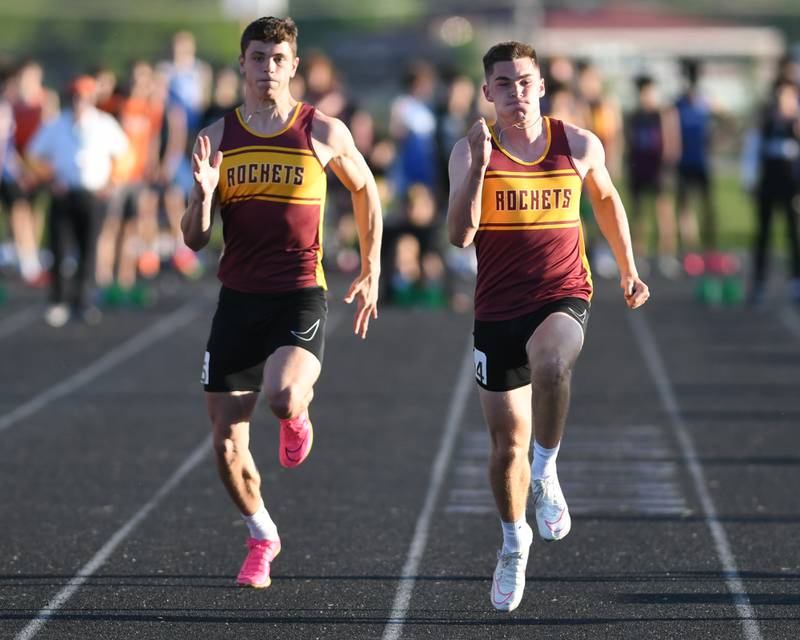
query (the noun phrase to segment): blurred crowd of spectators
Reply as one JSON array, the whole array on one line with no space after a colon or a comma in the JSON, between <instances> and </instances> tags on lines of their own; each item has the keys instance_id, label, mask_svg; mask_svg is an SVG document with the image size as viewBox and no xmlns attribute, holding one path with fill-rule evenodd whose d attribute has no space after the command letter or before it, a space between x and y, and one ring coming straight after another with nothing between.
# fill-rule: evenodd
<instances>
[{"instance_id":1,"label":"blurred crowd of spectators","mask_svg":"<svg viewBox=\"0 0 800 640\"><path fill-rule=\"evenodd\" d=\"M196 56L194 39L188 31L174 35L172 58L156 63L138 59L122 79L105 67L75 77L60 95L45 86L42 66L33 59L0 67L0 206L3 223L0 269L30 286L50 288L46 321L57 327L74 318L97 322L104 306L145 306L153 295L146 283L167 269L192 279L213 265L221 240L206 254L196 255L183 245L178 226L192 182L189 154L197 131L241 103L238 68L213 69ZM400 91L390 102L387 121L381 123L351 95L330 58L315 50L301 55L301 67L291 89L293 95L346 122L378 181L385 214L383 301L405 306L469 309L475 254L447 246L444 226L448 192L447 167L450 150L479 116L492 117L478 82L465 75L438 69L426 61L415 61L405 70ZM684 255L708 255L717 250L716 210L713 195L712 152L714 121L725 116L724 109L706 99L701 92L702 67L693 61L684 62L684 91L676 99L666 100L653 77L637 77L637 104L624 112L594 65L562 58L541 61L546 84L542 113L594 130L605 146L609 170L626 197L635 251L644 271L651 266L667 278L681 277ZM800 301L800 254L797 225L800 178L800 67L787 58L778 70L774 87L748 137L742 156L742 180L755 197L757 217L751 301L763 302L773 208L780 204L787 215L793 294ZM350 272L358 268L357 236L348 192L332 178L326 211L325 260L328 269ZM583 213L593 271L600 276L613 277L617 271L592 219L588 199L584 198Z\"/></svg>"}]
</instances>

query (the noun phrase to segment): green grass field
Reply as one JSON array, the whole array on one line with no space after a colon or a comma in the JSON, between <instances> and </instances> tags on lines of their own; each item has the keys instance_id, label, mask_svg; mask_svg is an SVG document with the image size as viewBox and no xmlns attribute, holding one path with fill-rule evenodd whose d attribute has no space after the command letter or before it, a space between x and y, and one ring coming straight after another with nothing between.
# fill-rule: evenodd
<instances>
[{"instance_id":1,"label":"green grass field","mask_svg":"<svg viewBox=\"0 0 800 640\"><path fill-rule=\"evenodd\" d=\"M755 204L752 196L744 191L740 185L738 176L732 175L720 175L715 180L714 189L719 235L719 241L722 248L727 250L749 248L752 242L752 237L755 230Z\"/></svg>"},{"instance_id":2,"label":"green grass field","mask_svg":"<svg viewBox=\"0 0 800 640\"><path fill-rule=\"evenodd\" d=\"M738 176L730 173L717 175L713 181L714 201L716 210L719 245L721 249L728 251L736 251L749 250L752 243L752 239L755 228L755 210L752 196L744 191L740 185ZM618 187L624 202L628 205L629 201L627 187L624 181L620 181ZM775 235L779 237L784 231L784 224L779 220L774 231ZM696 202L695 209L700 205Z\"/></svg>"}]
</instances>

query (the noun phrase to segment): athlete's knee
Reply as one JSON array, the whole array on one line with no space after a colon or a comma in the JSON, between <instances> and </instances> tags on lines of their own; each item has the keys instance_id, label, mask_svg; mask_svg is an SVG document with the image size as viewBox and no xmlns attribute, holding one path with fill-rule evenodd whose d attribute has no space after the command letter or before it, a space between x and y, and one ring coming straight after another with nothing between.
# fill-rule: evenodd
<instances>
[{"instance_id":1,"label":"athlete's knee","mask_svg":"<svg viewBox=\"0 0 800 640\"><path fill-rule=\"evenodd\" d=\"M270 408L276 416L282 419L296 417L304 410L308 395L307 391L303 386L296 384L293 384L267 391L267 401Z\"/></svg>"},{"instance_id":2,"label":"athlete's knee","mask_svg":"<svg viewBox=\"0 0 800 640\"><path fill-rule=\"evenodd\" d=\"M532 378L533 382L536 387L548 387L559 386L569 383L571 376L571 367L569 362L563 358L555 355L543 358L535 364L532 370Z\"/></svg>"},{"instance_id":3,"label":"athlete's knee","mask_svg":"<svg viewBox=\"0 0 800 640\"><path fill-rule=\"evenodd\" d=\"M527 459L528 453L528 444L527 439L521 431L517 430L507 430L493 430L491 433L491 450L493 458L504 466L512 465L516 461L520 459Z\"/></svg>"},{"instance_id":4,"label":"athlete's knee","mask_svg":"<svg viewBox=\"0 0 800 640\"><path fill-rule=\"evenodd\" d=\"M509 468L520 462L524 461L527 465L528 455L528 448L521 443L508 439L501 439L501 440L493 442L492 455L495 464L503 468Z\"/></svg>"}]
</instances>

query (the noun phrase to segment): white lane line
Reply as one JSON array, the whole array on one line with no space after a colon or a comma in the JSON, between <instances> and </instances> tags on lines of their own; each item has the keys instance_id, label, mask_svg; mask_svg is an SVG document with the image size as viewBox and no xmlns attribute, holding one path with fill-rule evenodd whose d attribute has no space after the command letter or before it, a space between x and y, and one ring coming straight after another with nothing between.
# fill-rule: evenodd
<instances>
[{"instance_id":1,"label":"white lane line","mask_svg":"<svg viewBox=\"0 0 800 640\"><path fill-rule=\"evenodd\" d=\"M401 635L420 563L425 552L432 518L437 499L440 492L462 420L474 376L471 334L462 363L459 369L456 386L448 410L445 429L432 470L429 486L423 507L419 515L394 600L390 617L384 629L382 640L397 640Z\"/></svg>"},{"instance_id":2,"label":"white lane line","mask_svg":"<svg viewBox=\"0 0 800 640\"><path fill-rule=\"evenodd\" d=\"M0 432L4 431L37 412L52 402L73 392L162 339L186 325L197 317L203 307L196 300L186 304L153 325L107 353L73 375L51 387L9 412L0 417Z\"/></svg>"},{"instance_id":3,"label":"white lane line","mask_svg":"<svg viewBox=\"0 0 800 640\"><path fill-rule=\"evenodd\" d=\"M701 464L691 436L680 409L665 366L644 314L640 311L627 314L636 340L655 383L662 402L668 414L692 479L724 573L727 587L742 623L744 636L748 640L761 640L762 638L757 619L739 572L733 552L724 528L719 521L717 510L711 497Z\"/></svg>"},{"instance_id":4,"label":"white lane line","mask_svg":"<svg viewBox=\"0 0 800 640\"><path fill-rule=\"evenodd\" d=\"M119 546L161 501L198 465L211 449L211 436L207 436L190 454L178 469L144 506L139 509L108 541L95 555L48 603L24 629L16 636L14 640L31 640L42 628L91 576L98 571ZM344 313L333 313L327 324L327 332L332 331L344 317Z\"/></svg>"},{"instance_id":5,"label":"white lane line","mask_svg":"<svg viewBox=\"0 0 800 640\"><path fill-rule=\"evenodd\" d=\"M76 574L16 636L14 640L31 640L42 628L90 577L100 569L117 548L163 499L179 484L181 480L197 466L211 449L211 436L206 436L162 487L158 490L148 502L142 507L119 529L111 537L86 565L81 568Z\"/></svg>"},{"instance_id":6,"label":"white lane line","mask_svg":"<svg viewBox=\"0 0 800 640\"><path fill-rule=\"evenodd\" d=\"M0 340L23 328L36 318L41 309L37 306L33 306L24 308L9 316L0 321Z\"/></svg>"}]
</instances>

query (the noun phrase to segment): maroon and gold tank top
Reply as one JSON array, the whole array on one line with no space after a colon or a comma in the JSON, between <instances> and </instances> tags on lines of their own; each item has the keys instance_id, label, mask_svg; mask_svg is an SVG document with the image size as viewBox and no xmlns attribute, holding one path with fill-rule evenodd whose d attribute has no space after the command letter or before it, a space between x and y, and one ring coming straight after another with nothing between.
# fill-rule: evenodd
<instances>
[{"instance_id":1,"label":"maroon and gold tank top","mask_svg":"<svg viewBox=\"0 0 800 640\"><path fill-rule=\"evenodd\" d=\"M572 160L563 124L560 120L543 117L543 126L546 136L546 145L543 155L534 162L526 162L515 157L500 145L497 133L492 126L492 152L484 177L480 223L475 238L478 266L475 300L475 317L480 320L506 320L530 313L550 302L567 297L577 297L590 300L592 293L591 273L585 251L579 208L582 180Z\"/></svg>"},{"instance_id":2,"label":"maroon and gold tank top","mask_svg":"<svg viewBox=\"0 0 800 640\"><path fill-rule=\"evenodd\" d=\"M326 192L326 177L324 168L313 150L311 135L314 107L298 102L286 127L280 132L270 135L262 135L249 128L242 118L238 109L225 115L223 137L219 148L223 153L218 190L225 245L217 276L225 286L245 293L277 293L318 286L326 288L322 264L322 226Z\"/></svg>"}]
</instances>

